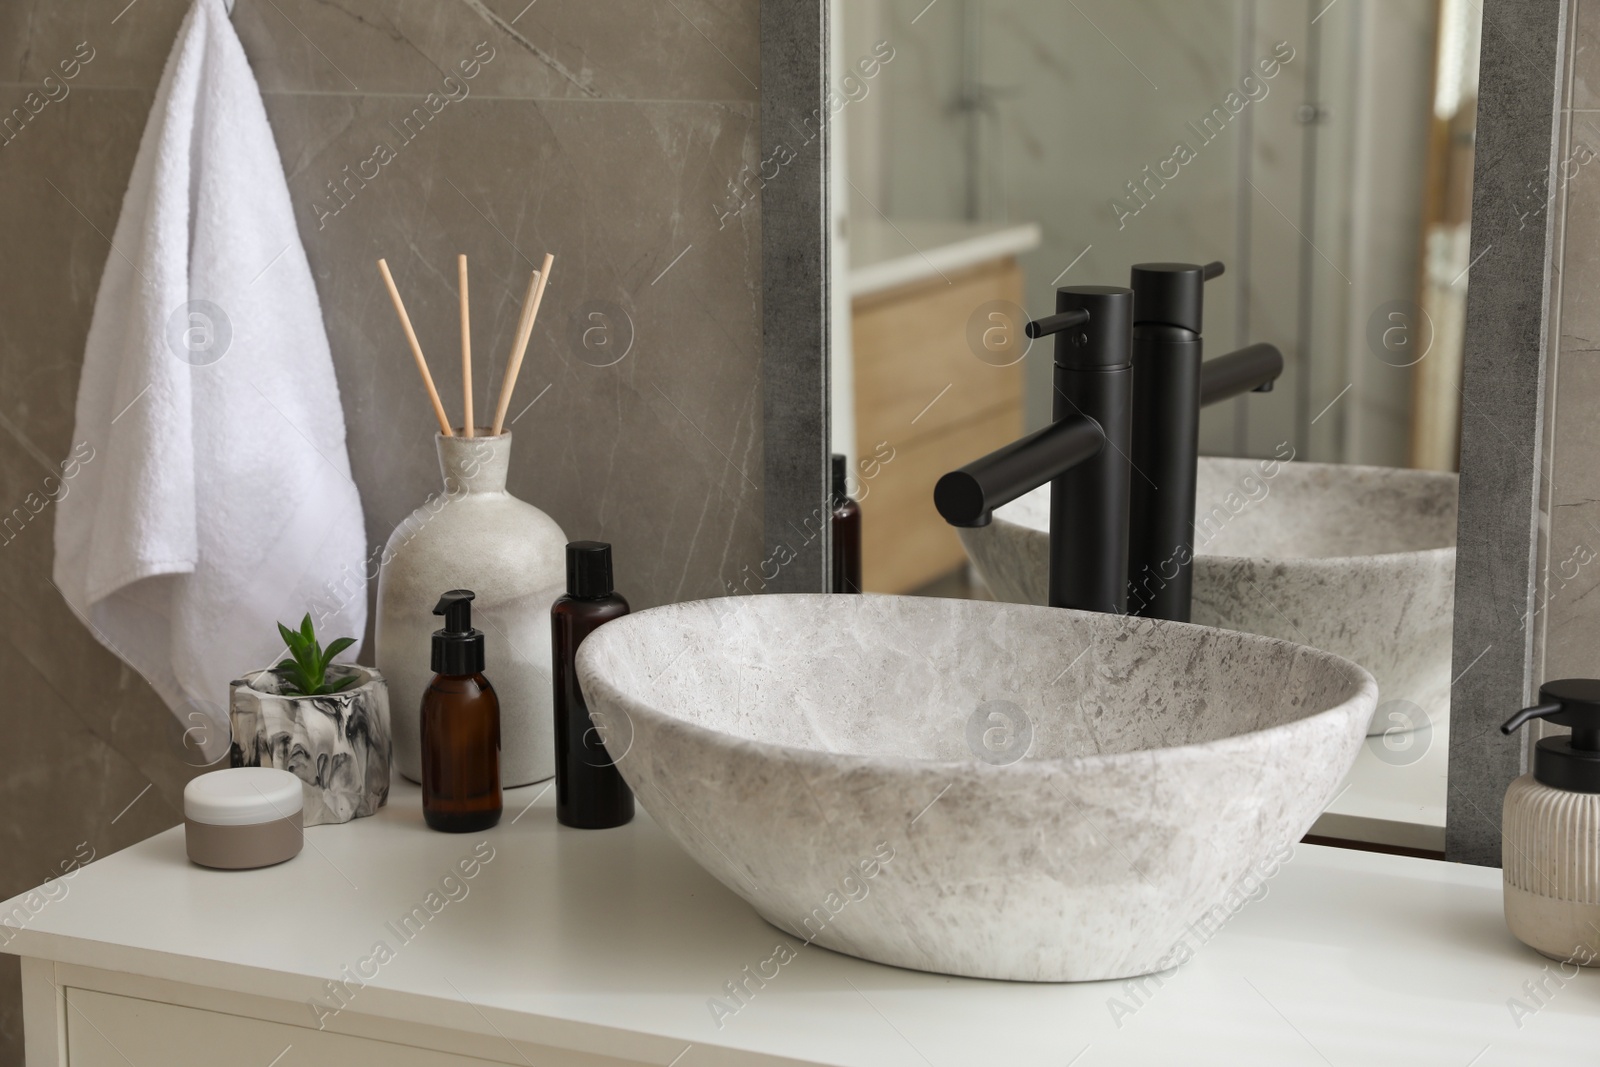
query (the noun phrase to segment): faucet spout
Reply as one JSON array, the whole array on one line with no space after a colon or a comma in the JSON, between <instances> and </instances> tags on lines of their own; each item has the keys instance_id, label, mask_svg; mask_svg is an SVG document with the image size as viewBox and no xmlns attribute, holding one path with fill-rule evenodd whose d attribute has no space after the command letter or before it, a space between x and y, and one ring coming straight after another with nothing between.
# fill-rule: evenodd
<instances>
[{"instance_id":1,"label":"faucet spout","mask_svg":"<svg viewBox=\"0 0 1600 1067\"><path fill-rule=\"evenodd\" d=\"M990 524L993 510L1018 498L1102 452L1106 439L1100 423L1087 416L1069 416L941 477L933 490L936 509L949 524L959 527L980 527Z\"/></svg>"},{"instance_id":2,"label":"faucet spout","mask_svg":"<svg viewBox=\"0 0 1600 1067\"><path fill-rule=\"evenodd\" d=\"M1258 343L1207 361L1201 365L1199 389L1201 406L1203 407L1253 391L1270 392L1274 382L1284 371L1284 359L1280 350L1272 344Z\"/></svg>"}]
</instances>

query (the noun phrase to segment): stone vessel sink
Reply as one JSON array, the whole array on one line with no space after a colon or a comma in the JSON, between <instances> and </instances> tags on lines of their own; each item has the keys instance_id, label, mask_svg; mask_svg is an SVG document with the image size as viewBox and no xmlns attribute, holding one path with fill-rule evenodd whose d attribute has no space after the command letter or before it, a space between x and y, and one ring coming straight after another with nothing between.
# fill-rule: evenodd
<instances>
[{"instance_id":1,"label":"stone vessel sink","mask_svg":"<svg viewBox=\"0 0 1600 1067\"><path fill-rule=\"evenodd\" d=\"M1281 638L1336 653L1365 666L1378 680L1382 705L1369 730L1374 734L1444 722L1449 706L1456 530L1457 475L1361 466L1202 457L1199 464L1192 613L1193 623ZM959 531L971 561L998 600L1043 605L1047 599L1049 489L1048 485L996 511L990 526Z\"/></svg>"},{"instance_id":2,"label":"stone vessel sink","mask_svg":"<svg viewBox=\"0 0 1600 1067\"><path fill-rule=\"evenodd\" d=\"M692 857L790 938L887 964L964 976L1033 981L1097 980L1143 974L1177 965L1270 878L1323 809L1357 754L1378 693L1370 674L1340 657L1281 641L1189 625L1020 605L891 596L815 595L727 597L652 609L609 623L584 641L577 660L580 682L614 759L644 808Z\"/></svg>"}]
</instances>

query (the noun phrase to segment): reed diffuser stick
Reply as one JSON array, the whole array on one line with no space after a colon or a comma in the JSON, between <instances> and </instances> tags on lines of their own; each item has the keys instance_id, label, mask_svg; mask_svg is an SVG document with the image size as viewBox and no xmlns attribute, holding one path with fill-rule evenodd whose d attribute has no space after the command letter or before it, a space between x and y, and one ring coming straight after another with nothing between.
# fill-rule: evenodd
<instances>
[{"instance_id":1,"label":"reed diffuser stick","mask_svg":"<svg viewBox=\"0 0 1600 1067\"><path fill-rule=\"evenodd\" d=\"M385 259L379 258L378 265L410 346L443 435L449 437L454 435L440 399L419 342Z\"/></svg>"},{"instance_id":2,"label":"reed diffuser stick","mask_svg":"<svg viewBox=\"0 0 1600 1067\"><path fill-rule=\"evenodd\" d=\"M507 360L508 367L524 349L531 334L531 323L530 316L533 308L534 298L540 285L541 271L535 270L530 273L530 278L524 300L520 308L511 348ZM497 416L491 427L491 434L498 435L501 430L508 402L503 395L497 402Z\"/></svg>"},{"instance_id":3,"label":"reed diffuser stick","mask_svg":"<svg viewBox=\"0 0 1600 1067\"><path fill-rule=\"evenodd\" d=\"M468 262L466 254L459 254L458 259L463 390L464 402L464 436L470 439L475 436L473 398L471 338L468 285Z\"/></svg>"},{"instance_id":4,"label":"reed diffuser stick","mask_svg":"<svg viewBox=\"0 0 1600 1067\"><path fill-rule=\"evenodd\" d=\"M492 432L498 436L502 431L505 417L544 293L553 263L553 255L545 253L540 270L535 272L530 287L530 293L524 304L523 313L524 325L520 331L503 380L495 419Z\"/></svg>"}]
</instances>

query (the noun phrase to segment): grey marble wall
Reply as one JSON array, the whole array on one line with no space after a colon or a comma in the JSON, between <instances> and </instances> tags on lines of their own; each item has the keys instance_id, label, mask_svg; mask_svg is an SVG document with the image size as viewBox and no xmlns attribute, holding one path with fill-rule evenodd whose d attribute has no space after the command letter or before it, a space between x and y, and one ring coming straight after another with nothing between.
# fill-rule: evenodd
<instances>
[{"instance_id":1,"label":"grey marble wall","mask_svg":"<svg viewBox=\"0 0 1600 1067\"><path fill-rule=\"evenodd\" d=\"M762 558L759 213L755 206L724 219L741 166L760 162L758 0L238 0L235 21L263 89L324 308L348 425L350 453L373 547L438 483L430 413L372 261L387 256L432 361L448 410L460 412L453 257L472 257L478 412L491 410L527 273L547 250L558 258L515 401L512 491L550 512L569 535L615 542L619 586L638 607L711 594ZM190 0L8 0L0 5L0 109L9 112L84 44L76 78L0 149L0 504L20 505L70 450L75 396L89 315L136 149L168 51ZM0 674L6 686L0 707L0 899L38 883L88 848L102 855L175 823L188 767L175 721L142 681L96 643L50 586L53 514L47 506L0 549ZM394 129L457 65L484 47L493 51L464 101L450 103L408 141ZM16 963L0 956L0 1064L20 1063ZM609 308L616 343L633 342L621 363L583 347L577 325L588 309ZM382 141L396 150L374 179L331 193Z\"/></svg>"}]
</instances>

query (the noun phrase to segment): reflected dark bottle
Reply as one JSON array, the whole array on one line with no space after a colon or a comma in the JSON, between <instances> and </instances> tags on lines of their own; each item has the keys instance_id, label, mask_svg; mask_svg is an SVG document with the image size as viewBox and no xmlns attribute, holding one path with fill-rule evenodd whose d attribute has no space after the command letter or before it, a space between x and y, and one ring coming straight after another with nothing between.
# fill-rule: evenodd
<instances>
[{"instance_id":1,"label":"reflected dark bottle","mask_svg":"<svg viewBox=\"0 0 1600 1067\"><path fill-rule=\"evenodd\" d=\"M628 602L614 591L610 544L582 540L567 545L568 594L554 601L551 611L553 658L554 722L558 822L569 827L599 830L627 824L634 816L634 797L614 763L625 756L631 732L591 718L575 672L575 658L582 640L602 624L630 613Z\"/></svg>"},{"instance_id":2,"label":"reflected dark bottle","mask_svg":"<svg viewBox=\"0 0 1600 1067\"><path fill-rule=\"evenodd\" d=\"M847 487L847 461L844 455L832 454L832 481L831 526L832 548L832 591L836 593L862 593L862 560L861 549L862 511L859 503L850 498Z\"/></svg>"},{"instance_id":3,"label":"reflected dark bottle","mask_svg":"<svg viewBox=\"0 0 1600 1067\"><path fill-rule=\"evenodd\" d=\"M503 811L500 770L500 716L497 696L483 672L485 664L485 635L471 626L472 591L458 589L444 593L432 613L446 617L444 628L433 633L431 665L436 674L422 696L421 709L422 802L425 821L434 830L457 833L478 831L497 825Z\"/></svg>"}]
</instances>

